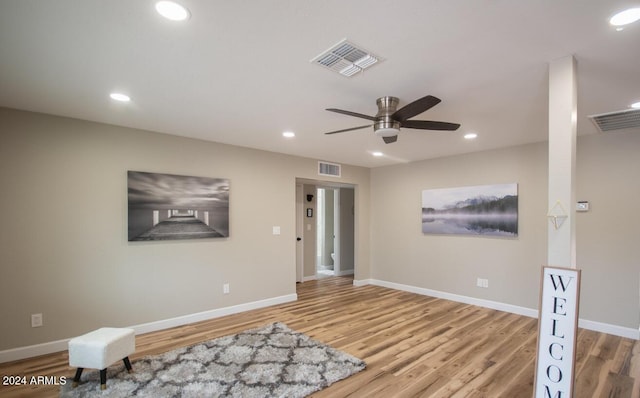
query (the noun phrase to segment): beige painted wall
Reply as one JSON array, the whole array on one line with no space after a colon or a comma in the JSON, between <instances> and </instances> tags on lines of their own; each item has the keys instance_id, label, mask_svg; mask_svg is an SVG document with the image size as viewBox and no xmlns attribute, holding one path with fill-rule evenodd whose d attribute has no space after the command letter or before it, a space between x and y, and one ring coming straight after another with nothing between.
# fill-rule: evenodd
<instances>
[{"instance_id":1,"label":"beige painted wall","mask_svg":"<svg viewBox=\"0 0 640 398\"><path fill-rule=\"evenodd\" d=\"M0 206L3 210L0 247L0 350L65 339L102 326L131 326L295 293L295 178L317 178L317 160L296 157L96 123L0 108L0 187ZM127 241L127 170L230 178L230 238L224 239L134 243ZM368 231L369 169L343 165L341 181L358 186L358 270L367 276L369 255ZM34 313L44 313L44 327L30 328L30 315ZM231 294L222 295L222 283L230 283ZM281 226L281 236L272 235L272 226Z\"/></svg>"},{"instance_id":2,"label":"beige painted wall","mask_svg":"<svg viewBox=\"0 0 640 398\"><path fill-rule=\"evenodd\" d=\"M354 260L354 190L350 188L340 188L340 244L340 271L343 272L353 270Z\"/></svg>"},{"instance_id":3,"label":"beige painted wall","mask_svg":"<svg viewBox=\"0 0 640 398\"><path fill-rule=\"evenodd\" d=\"M577 266L582 269L582 288L580 312L582 318L639 329L640 323L640 214L637 207L640 196L640 132L623 133L619 132L579 137L577 147L577 200L590 201L590 212L576 214L576 256Z\"/></svg>"},{"instance_id":4,"label":"beige painted wall","mask_svg":"<svg viewBox=\"0 0 640 398\"><path fill-rule=\"evenodd\" d=\"M538 307L540 268L547 260L547 142L511 148L373 169L371 175L372 253L371 278L534 309ZM577 215L577 266L583 270L583 281L580 312L583 319L636 329L639 325L639 279L640 273L637 231L640 218L631 203L640 195L640 185L636 181L640 171L640 134L581 136L578 141L577 174L579 200L591 200L593 211ZM468 236L422 235L420 222L421 190L428 189L514 182L519 183L519 236L511 239ZM476 287L477 277L489 279L489 289Z\"/></svg>"},{"instance_id":5,"label":"beige painted wall","mask_svg":"<svg viewBox=\"0 0 640 398\"><path fill-rule=\"evenodd\" d=\"M471 154L389 167L372 169L372 212L373 216L372 237L372 278L488 300L532 308L537 307L537 292L540 267L546 259L546 146L538 143L507 150ZM455 187L503 183L519 183L519 234L517 238L491 238L471 236L423 235L421 229L421 194L424 189ZM476 287L477 277L489 279L489 289Z\"/></svg>"}]
</instances>

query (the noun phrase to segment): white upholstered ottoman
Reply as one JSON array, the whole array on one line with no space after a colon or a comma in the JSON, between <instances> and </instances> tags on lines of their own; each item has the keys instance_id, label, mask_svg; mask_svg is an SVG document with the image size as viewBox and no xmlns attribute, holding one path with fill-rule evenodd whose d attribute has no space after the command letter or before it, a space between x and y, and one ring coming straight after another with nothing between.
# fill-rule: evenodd
<instances>
[{"instance_id":1,"label":"white upholstered ottoman","mask_svg":"<svg viewBox=\"0 0 640 398\"><path fill-rule=\"evenodd\" d=\"M71 367L78 367L73 382L73 387L77 386L84 368L100 369L100 375L101 389L106 389L106 368L110 365L122 359L128 371L131 371L131 365L128 356L135 352L135 334L133 329L123 328L107 328L105 327L75 338L71 339L68 344L69 348L69 363Z\"/></svg>"}]
</instances>

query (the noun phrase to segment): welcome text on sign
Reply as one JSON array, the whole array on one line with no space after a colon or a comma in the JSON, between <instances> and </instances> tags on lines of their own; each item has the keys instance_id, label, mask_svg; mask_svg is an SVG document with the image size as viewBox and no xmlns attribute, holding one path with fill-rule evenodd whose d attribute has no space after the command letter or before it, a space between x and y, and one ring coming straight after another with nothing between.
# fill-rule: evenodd
<instances>
[{"instance_id":1,"label":"welcome text on sign","mask_svg":"<svg viewBox=\"0 0 640 398\"><path fill-rule=\"evenodd\" d=\"M542 287L540 303L538 349L536 372L536 379L535 398L568 398L572 397L574 374L576 332L577 328L580 270L551 267L543 267L542 276Z\"/></svg>"}]
</instances>

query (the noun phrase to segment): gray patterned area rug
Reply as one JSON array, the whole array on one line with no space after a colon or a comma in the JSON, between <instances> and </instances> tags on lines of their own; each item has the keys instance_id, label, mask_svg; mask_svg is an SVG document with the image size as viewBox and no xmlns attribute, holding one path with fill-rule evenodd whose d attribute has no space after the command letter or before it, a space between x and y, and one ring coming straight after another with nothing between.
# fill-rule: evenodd
<instances>
[{"instance_id":1,"label":"gray patterned area rug","mask_svg":"<svg viewBox=\"0 0 640 398\"><path fill-rule=\"evenodd\" d=\"M305 335L292 330L282 323L273 324L171 351L161 355L148 356L132 362L133 372L128 374L121 361L109 367L107 373L107 390L100 391L99 371L87 369L83 374L79 386L73 389L70 381L61 388L61 397L243 397L303 397L365 369L365 363L361 360L316 341Z\"/></svg>"}]
</instances>

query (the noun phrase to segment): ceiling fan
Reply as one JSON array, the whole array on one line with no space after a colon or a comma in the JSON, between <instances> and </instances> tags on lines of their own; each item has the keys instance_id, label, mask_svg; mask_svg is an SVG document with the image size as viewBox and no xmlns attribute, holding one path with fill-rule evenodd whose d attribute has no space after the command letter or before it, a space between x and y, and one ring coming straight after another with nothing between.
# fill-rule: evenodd
<instances>
[{"instance_id":1,"label":"ceiling fan","mask_svg":"<svg viewBox=\"0 0 640 398\"><path fill-rule=\"evenodd\" d=\"M373 126L375 134L383 139L386 144L392 143L397 141L397 137L401 127L407 128L429 130L440 130L453 131L459 128L460 124L436 121L414 120L407 120L431 108L441 102L441 99L428 95L408 104L398 110L396 108L399 102L398 98L390 96L381 97L377 99L378 112L375 116L371 116L349 111L333 108L325 109L329 111L370 120L375 123L361 126L329 132L324 134L335 134L364 128Z\"/></svg>"}]
</instances>

